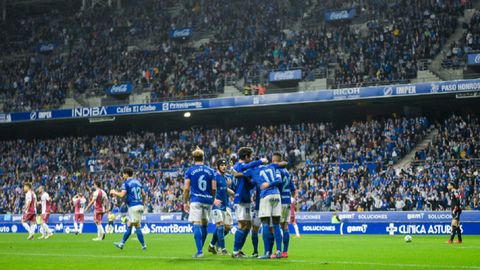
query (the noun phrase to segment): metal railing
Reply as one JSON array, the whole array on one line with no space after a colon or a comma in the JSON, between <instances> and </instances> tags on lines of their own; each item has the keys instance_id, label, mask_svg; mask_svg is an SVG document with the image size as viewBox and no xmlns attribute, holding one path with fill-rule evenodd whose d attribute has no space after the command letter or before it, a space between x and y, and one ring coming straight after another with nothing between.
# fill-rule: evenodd
<instances>
[{"instance_id":1,"label":"metal railing","mask_svg":"<svg viewBox=\"0 0 480 270\"><path fill-rule=\"evenodd\" d=\"M474 159L458 159L438 160L440 159L432 160L415 160L411 162L412 167L418 167L428 165L433 165L433 166L437 165L448 164L469 165L469 164L474 166L472 167L476 169L480 168L480 159Z\"/></svg>"}]
</instances>

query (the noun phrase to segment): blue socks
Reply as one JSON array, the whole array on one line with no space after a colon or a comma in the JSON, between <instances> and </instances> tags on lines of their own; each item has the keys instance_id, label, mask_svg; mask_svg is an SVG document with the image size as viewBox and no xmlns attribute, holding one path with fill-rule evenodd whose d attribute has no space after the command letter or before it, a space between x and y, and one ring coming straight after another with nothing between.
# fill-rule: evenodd
<instances>
[{"instance_id":1,"label":"blue socks","mask_svg":"<svg viewBox=\"0 0 480 270\"><path fill-rule=\"evenodd\" d=\"M218 237L217 232L218 234L218 227L217 227L214 232L213 235L212 239L210 243L210 245L215 246L216 242L217 244Z\"/></svg>"},{"instance_id":2,"label":"blue socks","mask_svg":"<svg viewBox=\"0 0 480 270\"><path fill-rule=\"evenodd\" d=\"M269 229L269 233L270 245L268 248L268 251L271 253L269 254L273 254L273 249L275 240L274 235Z\"/></svg>"},{"instance_id":3,"label":"blue socks","mask_svg":"<svg viewBox=\"0 0 480 270\"><path fill-rule=\"evenodd\" d=\"M262 223L262 236L264 243L265 250L264 254L267 254L265 253L269 252L269 247L274 244L272 243L271 242L270 234L271 236L270 229L270 228L268 223L264 223L263 225Z\"/></svg>"},{"instance_id":4,"label":"blue socks","mask_svg":"<svg viewBox=\"0 0 480 270\"><path fill-rule=\"evenodd\" d=\"M137 237L139 241L143 248L145 245L144 238L143 234L141 230L141 228L137 228L136 231Z\"/></svg>"},{"instance_id":5,"label":"blue socks","mask_svg":"<svg viewBox=\"0 0 480 270\"><path fill-rule=\"evenodd\" d=\"M224 233L225 229L224 225L220 225L219 227L218 225L216 232L218 240L218 245L222 250L225 249L225 237Z\"/></svg>"},{"instance_id":6,"label":"blue socks","mask_svg":"<svg viewBox=\"0 0 480 270\"><path fill-rule=\"evenodd\" d=\"M282 238L282 232L280 226L280 224L273 224L274 234L277 251L281 251L282 243L283 239Z\"/></svg>"},{"instance_id":7,"label":"blue socks","mask_svg":"<svg viewBox=\"0 0 480 270\"><path fill-rule=\"evenodd\" d=\"M197 253L202 253L203 241L201 226L198 224L194 224L193 227L194 238L196 245L197 249Z\"/></svg>"},{"instance_id":8,"label":"blue socks","mask_svg":"<svg viewBox=\"0 0 480 270\"><path fill-rule=\"evenodd\" d=\"M283 230L283 243L284 247L283 248L283 252L288 252L289 242L290 237L288 228L287 230Z\"/></svg>"},{"instance_id":9,"label":"blue socks","mask_svg":"<svg viewBox=\"0 0 480 270\"><path fill-rule=\"evenodd\" d=\"M250 231L250 229L246 230L244 230L244 235L241 243L240 250L242 249L245 244L246 241L248 237L248 235Z\"/></svg>"},{"instance_id":10,"label":"blue socks","mask_svg":"<svg viewBox=\"0 0 480 270\"><path fill-rule=\"evenodd\" d=\"M252 229L252 242L254 250L254 253L258 253L258 243L259 241L258 236L258 232L254 232Z\"/></svg>"},{"instance_id":11,"label":"blue socks","mask_svg":"<svg viewBox=\"0 0 480 270\"><path fill-rule=\"evenodd\" d=\"M208 234L207 227L208 226L201 226L202 240L202 247L203 247L206 240Z\"/></svg>"},{"instance_id":12,"label":"blue socks","mask_svg":"<svg viewBox=\"0 0 480 270\"><path fill-rule=\"evenodd\" d=\"M132 230L132 227L127 227L126 231L123 236L122 243L125 244L131 234Z\"/></svg>"},{"instance_id":13,"label":"blue socks","mask_svg":"<svg viewBox=\"0 0 480 270\"><path fill-rule=\"evenodd\" d=\"M239 229L237 229L235 233L234 246L234 247L233 251L235 252L239 251L242 247L242 241L244 238L244 236L245 232L243 230Z\"/></svg>"}]
</instances>

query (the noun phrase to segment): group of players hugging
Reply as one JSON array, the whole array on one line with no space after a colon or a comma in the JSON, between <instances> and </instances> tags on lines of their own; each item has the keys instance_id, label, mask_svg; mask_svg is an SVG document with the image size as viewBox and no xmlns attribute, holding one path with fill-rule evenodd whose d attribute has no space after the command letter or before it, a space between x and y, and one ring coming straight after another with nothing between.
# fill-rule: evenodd
<instances>
[{"instance_id":1,"label":"group of players hugging","mask_svg":"<svg viewBox=\"0 0 480 270\"><path fill-rule=\"evenodd\" d=\"M197 251L193 258L203 257L203 248L207 235L208 218L217 226L207 250L214 254L229 255L225 245L225 236L229 233L232 223L232 217L229 205L229 197L233 196L234 207L238 223L238 227L234 234L234 244L232 258L243 258L247 256L242 249L251 230L252 236L253 252L252 257L257 257L262 259L277 258L287 258L290 237L288 227L289 219L294 225L297 237L299 237L298 228L294 220L294 208L291 199L296 200L297 194L294 185L286 168L287 164L279 153L274 153L271 158L271 164L267 158L252 160L253 148L243 147L238 150L238 161L230 169L228 160L220 159L216 162L216 170L204 165L204 152L198 148L193 151L194 165L187 170L185 175L184 196L184 210L189 213L189 221L193 223L193 230ZM258 247L260 227L262 230L262 234L265 250L262 256L259 256ZM274 244L276 248L273 253Z\"/></svg>"}]
</instances>

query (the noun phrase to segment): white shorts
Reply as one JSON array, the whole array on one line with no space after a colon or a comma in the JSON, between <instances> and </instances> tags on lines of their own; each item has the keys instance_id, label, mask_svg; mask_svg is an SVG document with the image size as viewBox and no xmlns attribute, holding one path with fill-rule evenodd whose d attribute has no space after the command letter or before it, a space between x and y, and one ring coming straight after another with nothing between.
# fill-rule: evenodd
<instances>
[{"instance_id":1,"label":"white shorts","mask_svg":"<svg viewBox=\"0 0 480 270\"><path fill-rule=\"evenodd\" d=\"M281 217L281 213L282 211L280 194L272 194L260 199L259 216L260 218L269 217Z\"/></svg>"},{"instance_id":2,"label":"white shorts","mask_svg":"<svg viewBox=\"0 0 480 270\"><path fill-rule=\"evenodd\" d=\"M252 219L252 225L255 227L260 227L261 225L261 221L257 210L253 209L251 213Z\"/></svg>"},{"instance_id":3,"label":"white shorts","mask_svg":"<svg viewBox=\"0 0 480 270\"><path fill-rule=\"evenodd\" d=\"M235 211L236 211L237 220L240 221L250 221L252 220L251 213L250 214L251 205L248 203L241 203L243 204L238 204L234 207L236 207Z\"/></svg>"},{"instance_id":4,"label":"white shorts","mask_svg":"<svg viewBox=\"0 0 480 270\"><path fill-rule=\"evenodd\" d=\"M144 212L144 206L142 205L137 205L128 208L128 219L130 222L131 223L140 223L142 219L142 216Z\"/></svg>"},{"instance_id":5,"label":"white shorts","mask_svg":"<svg viewBox=\"0 0 480 270\"><path fill-rule=\"evenodd\" d=\"M189 221L192 222L200 222L204 220L208 220L209 217L211 212L212 206L212 205L203 203L193 202L190 206Z\"/></svg>"},{"instance_id":6,"label":"white shorts","mask_svg":"<svg viewBox=\"0 0 480 270\"><path fill-rule=\"evenodd\" d=\"M280 223L289 223L290 219L290 205L288 204L282 204L281 207L281 216Z\"/></svg>"},{"instance_id":7,"label":"white shorts","mask_svg":"<svg viewBox=\"0 0 480 270\"><path fill-rule=\"evenodd\" d=\"M227 207L225 211L219 210L221 209L216 209L212 210L211 219L214 224L216 224L220 222L222 222L226 225L231 225L233 224L233 220L232 218L230 209Z\"/></svg>"}]
</instances>

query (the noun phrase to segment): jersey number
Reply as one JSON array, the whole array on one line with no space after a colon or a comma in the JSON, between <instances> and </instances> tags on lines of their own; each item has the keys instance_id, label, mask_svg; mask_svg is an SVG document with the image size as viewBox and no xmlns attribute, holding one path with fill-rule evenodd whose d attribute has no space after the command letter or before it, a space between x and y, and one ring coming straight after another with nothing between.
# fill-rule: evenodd
<instances>
[{"instance_id":1,"label":"jersey number","mask_svg":"<svg viewBox=\"0 0 480 270\"><path fill-rule=\"evenodd\" d=\"M207 182L204 178L205 176L203 175L199 177L198 182L198 188L202 191L206 191L207 187Z\"/></svg>"},{"instance_id":2,"label":"jersey number","mask_svg":"<svg viewBox=\"0 0 480 270\"><path fill-rule=\"evenodd\" d=\"M269 183L273 180L275 179L273 172L271 169L265 169L267 170L262 170L260 171L260 175L265 181ZM270 178L268 177L269 174ZM268 175L267 174L268 171Z\"/></svg>"},{"instance_id":3,"label":"jersey number","mask_svg":"<svg viewBox=\"0 0 480 270\"><path fill-rule=\"evenodd\" d=\"M133 188L132 189L133 193L135 198L135 200L140 200L138 201L142 200L141 192L141 188L139 187L135 187Z\"/></svg>"},{"instance_id":4,"label":"jersey number","mask_svg":"<svg viewBox=\"0 0 480 270\"><path fill-rule=\"evenodd\" d=\"M283 189L281 190L285 191L289 190L289 185L290 181L288 177L284 177L283 181L285 182L283 186Z\"/></svg>"}]
</instances>

